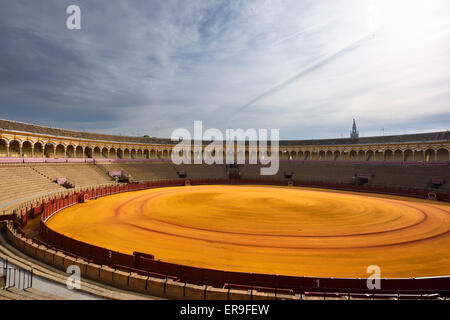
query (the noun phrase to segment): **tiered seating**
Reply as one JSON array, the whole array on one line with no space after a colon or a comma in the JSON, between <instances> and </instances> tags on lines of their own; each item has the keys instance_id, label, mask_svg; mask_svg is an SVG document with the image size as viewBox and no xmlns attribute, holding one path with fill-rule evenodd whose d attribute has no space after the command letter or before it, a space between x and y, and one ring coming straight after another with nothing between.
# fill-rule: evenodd
<instances>
[{"instance_id":1,"label":"tiered seating","mask_svg":"<svg viewBox=\"0 0 450 320\"><path fill-rule=\"evenodd\" d=\"M449 167L394 167L384 166L380 167L373 167L372 171L376 174L371 184L373 185L404 186L419 188L430 188L431 178L437 178L444 179L444 185L439 189L443 191L450 190L450 172Z\"/></svg>"},{"instance_id":2,"label":"tiered seating","mask_svg":"<svg viewBox=\"0 0 450 320\"><path fill-rule=\"evenodd\" d=\"M0 203L3 204L19 199L42 194L49 192L61 191L65 190L55 183L52 182L28 166L20 165L4 165L0 167L0 176L4 179L0 179Z\"/></svg>"},{"instance_id":3,"label":"tiered seating","mask_svg":"<svg viewBox=\"0 0 450 320\"><path fill-rule=\"evenodd\" d=\"M279 166L279 169L276 175L261 176L260 170L261 166L259 165L241 165L239 166L242 179L248 179L253 180L253 179L276 180L285 180L284 173L288 171L293 173L292 179L297 181L308 182L318 182L341 183L351 183L353 174L355 173L355 167L351 166L345 167L343 166L338 169L334 166L325 164L314 163L316 164L294 162L282 161Z\"/></svg>"},{"instance_id":4,"label":"tiered seating","mask_svg":"<svg viewBox=\"0 0 450 320\"><path fill-rule=\"evenodd\" d=\"M122 163L100 164L96 165L106 174L111 171L121 170L125 176L131 175L132 180L144 181L161 180L169 180L178 179L177 170L172 163L164 162L157 162L155 163L151 162L149 163Z\"/></svg>"},{"instance_id":5,"label":"tiered seating","mask_svg":"<svg viewBox=\"0 0 450 320\"><path fill-rule=\"evenodd\" d=\"M318 165L313 163L304 163L301 165L294 163L288 163L286 164L282 164L281 169L288 170L294 172L294 180L310 182L313 181L344 184L352 183L352 179L353 175L357 172L359 168L351 165L347 166L333 165L322 164Z\"/></svg>"},{"instance_id":6,"label":"tiered seating","mask_svg":"<svg viewBox=\"0 0 450 320\"><path fill-rule=\"evenodd\" d=\"M302 162L290 161L281 161L279 170L277 174L272 176L260 176L260 165L241 165L239 166L242 179L246 179L285 180L284 173L289 170L294 173L292 179L296 181L305 182L320 182L344 184L349 184L355 181L351 178L355 175L361 173L374 175L367 185L424 189L431 188L430 182L432 178L444 179L444 183L438 190L446 191L450 191L450 171L448 166L400 166L361 164L339 163Z\"/></svg>"},{"instance_id":7,"label":"tiered seating","mask_svg":"<svg viewBox=\"0 0 450 320\"><path fill-rule=\"evenodd\" d=\"M52 181L60 177L64 177L77 187L111 183L113 179L107 175L108 171L120 170L126 175L131 175L132 180L141 181L179 179L176 171L185 171L188 179L226 179L226 165L174 165L168 162L142 162L140 163L81 164L36 164L0 165L0 176L9 178L0 180L0 203L4 204L36 195L42 195L49 192L61 191L65 189ZM278 173L272 176L260 176L260 165L239 165L240 179L249 180L261 179L268 180L288 180L283 176L286 171L293 171L293 180L301 182L319 182L343 184L349 184L354 183L353 177L357 174L370 174L374 176L367 185L425 189L431 188L431 178L441 179L445 182L438 190L446 192L450 191L450 171L447 166L396 166L384 165L329 163L285 161L281 161Z\"/></svg>"},{"instance_id":8,"label":"tiered seating","mask_svg":"<svg viewBox=\"0 0 450 320\"><path fill-rule=\"evenodd\" d=\"M120 170L125 175L131 175L133 180L145 181L169 179L175 179L179 178L177 174L178 171L183 171L187 173L187 179L225 179L227 178L225 165L202 165L198 164L186 165L174 165L168 162L158 162L152 163L122 163L100 164L96 165L105 172Z\"/></svg>"},{"instance_id":9,"label":"tiered seating","mask_svg":"<svg viewBox=\"0 0 450 320\"><path fill-rule=\"evenodd\" d=\"M46 177L47 177L50 182L60 177L64 177L71 183L75 185L75 187L80 187L94 185L111 183L112 179L100 168L96 165L92 164L37 164L29 166Z\"/></svg>"},{"instance_id":10,"label":"tiered seating","mask_svg":"<svg viewBox=\"0 0 450 320\"><path fill-rule=\"evenodd\" d=\"M4 290L0 290L0 300L64 300L66 299L50 294L31 288L25 290L21 290L14 287L12 287Z\"/></svg>"},{"instance_id":11,"label":"tiered seating","mask_svg":"<svg viewBox=\"0 0 450 320\"><path fill-rule=\"evenodd\" d=\"M227 179L226 170L226 165L216 165L218 164L210 165L203 165L199 164L187 165L176 165L175 167L177 171L185 171L187 175L187 179Z\"/></svg>"}]
</instances>

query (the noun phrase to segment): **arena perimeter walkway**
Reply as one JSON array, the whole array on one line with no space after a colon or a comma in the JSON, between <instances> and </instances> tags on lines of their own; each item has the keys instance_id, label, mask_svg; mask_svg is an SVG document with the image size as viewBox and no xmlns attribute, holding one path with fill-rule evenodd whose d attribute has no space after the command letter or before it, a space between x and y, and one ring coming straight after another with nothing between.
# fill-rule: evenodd
<instances>
[{"instance_id":1,"label":"arena perimeter walkway","mask_svg":"<svg viewBox=\"0 0 450 320\"><path fill-rule=\"evenodd\" d=\"M48 226L54 230L76 239L129 254L138 251L155 255L155 259L200 267L238 271L304 276L367 277L367 266L378 265L381 269L381 277L409 277L442 276L450 274L450 204L397 197L291 187L253 186L193 186L154 189L110 196L74 206L58 213L48 221Z\"/></svg>"}]
</instances>

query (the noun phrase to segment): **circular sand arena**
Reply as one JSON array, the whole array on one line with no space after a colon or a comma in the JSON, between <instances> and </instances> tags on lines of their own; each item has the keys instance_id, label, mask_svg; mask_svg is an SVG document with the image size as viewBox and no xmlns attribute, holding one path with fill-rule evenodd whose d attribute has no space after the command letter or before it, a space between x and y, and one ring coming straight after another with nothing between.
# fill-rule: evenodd
<instances>
[{"instance_id":1,"label":"circular sand arena","mask_svg":"<svg viewBox=\"0 0 450 320\"><path fill-rule=\"evenodd\" d=\"M367 277L367 266L376 265L381 268L381 277L421 277L450 275L450 204L398 197L291 187L255 186L192 186L162 188L119 194L97 199L65 209L50 218L47 224L53 230L78 240L128 254L137 251L152 254L163 261L200 267L235 271L304 276L343 277Z\"/></svg>"}]
</instances>

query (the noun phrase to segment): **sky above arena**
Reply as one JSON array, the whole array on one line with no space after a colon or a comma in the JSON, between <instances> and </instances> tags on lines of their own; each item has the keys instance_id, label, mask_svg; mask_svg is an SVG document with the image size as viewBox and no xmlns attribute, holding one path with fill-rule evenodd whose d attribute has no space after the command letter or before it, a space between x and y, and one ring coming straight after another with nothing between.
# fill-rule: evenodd
<instances>
[{"instance_id":1,"label":"sky above arena","mask_svg":"<svg viewBox=\"0 0 450 320\"><path fill-rule=\"evenodd\" d=\"M175 128L193 128L193 120L202 120L204 128L279 128L281 139L348 138L353 118L357 120L361 136L438 131L450 129L450 0L270 0L248 1L230 0L192 1L131 1L1 0L0 8L0 118L79 130L128 135L145 135L169 137ZM66 7L72 3L81 7L81 30L67 30L66 25Z\"/></svg>"}]
</instances>

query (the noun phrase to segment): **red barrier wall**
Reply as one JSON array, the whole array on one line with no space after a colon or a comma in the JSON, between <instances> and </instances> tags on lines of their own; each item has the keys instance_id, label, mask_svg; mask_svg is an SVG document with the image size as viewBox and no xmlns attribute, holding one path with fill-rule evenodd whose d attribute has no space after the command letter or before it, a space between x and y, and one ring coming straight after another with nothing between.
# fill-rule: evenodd
<instances>
[{"instance_id":1,"label":"red barrier wall","mask_svg":"<svg viewBox=\"0 0 450 320\"><path fill-rule=\"evenodd\" d=\"M220 287L236 285L255 287L264 287L268 290L284 289L291 290L296 293L305 292L347 291L374 292L367 289L366 279L319 278L286 276L279 275L236 272L200 268L154 260L153 255L135 252L133 256L99 247L66 237L48 228L45 224L46 219L65 206L80 202L85 194L89 198L121 192L166 186L183 186L185 181L179 180L128 184L127 186L112 187L110 192L102 189L90 190L84 193L79 193L69 196L67 200L58 199L42 204L43 210L41 217L41 236L46 243L74 256L103 265L107 265L127 271L161 278L165 277L192 284ZM436 278L382 279L382 289L377 293L396 293L400 290L411 293L436 292L448 292L450 288L450 277L434 277ZM344 190L398 194L419 197L426 197L425 191L348 185L348 186L319 183L312 184L308 183L308 187L326 187ZM286 185L287 181L278 181L240 180L195 180L192 184L259 184ZM295 185L303 185L297 181ZM449 199L450 195L444 194Z\"/></svg>"}]
</instances>

